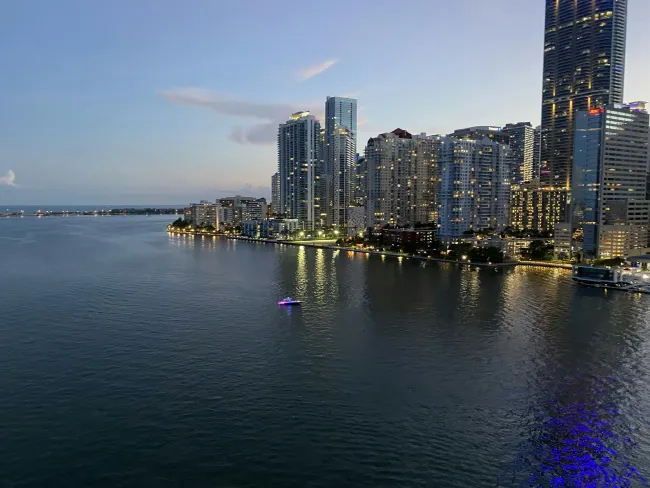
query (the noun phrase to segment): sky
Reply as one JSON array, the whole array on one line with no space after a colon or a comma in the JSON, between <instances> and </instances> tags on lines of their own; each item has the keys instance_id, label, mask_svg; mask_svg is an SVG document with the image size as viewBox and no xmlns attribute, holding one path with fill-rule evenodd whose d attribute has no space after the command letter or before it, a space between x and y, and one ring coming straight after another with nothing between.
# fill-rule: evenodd
<instances>
[{"instance_id":1,"label":"sky","mask_svg":"<svg viewBox=\"0 0 650 488\"><path fill-rule=\"evenodd\" d=\"M277 161L275 140L278 125L296 110L310 110L322 120L326 95L352 96L359 99L358 147L361 152L368 138L400 127L414 133L446 133L462 127L528 121L538 125L540 116L544 13L544 0L402 0L330 0L323 2L296 0L116 0L97 2L85 0L4 0L0 6L0 205L137 204L178 204L236 194L268 196ZM650 100L650 1L629 0L625 100Z\"/></svg>"}]
</instances>

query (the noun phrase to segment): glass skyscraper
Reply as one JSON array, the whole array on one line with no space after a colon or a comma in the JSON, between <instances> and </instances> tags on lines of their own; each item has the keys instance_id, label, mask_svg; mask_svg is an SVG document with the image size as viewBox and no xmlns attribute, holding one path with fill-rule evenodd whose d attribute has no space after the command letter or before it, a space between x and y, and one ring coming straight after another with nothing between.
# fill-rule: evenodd
<instances>
[{"instance_id":1,"label":"glass skyscraper","mask_svg":"<svg viewBox=\"0 0 650 488\"><path fill-rule=\"evenodd\" d=\"M572 218L574 226L584 231L583 252L586 257L607 257L626 256L631 250L647 248L648 229L650 214L650 202L646 197L648 169L650 126L650 117L642 101L629 104L615 104L603 109L594 109L576 114L575 150L572 183Z\"/></svg>"},{"instance_id":2,"label":"glass skyscraper","mask_svg":"<svg viewBox=\"0 0 650 488\"><path fill-rule=\"evenodd\" d=\"M325 109L325 169L324 173L325 183L325 192L321 202L321 206L326 216L325 226L332 225L341 228L346 226L348 218L348 210L353 199L354 189L356 182L356 171L357 105L357 99L336 97L327 97Z\"/></svg>"},{"instance_id":3,"label":"glass skyscraper","mask_svg":"<svg viewBox=\"0 0 650 488\"><path fill-rule=\"evenodd\" d=\"M627 0L546 0L545 34L542 107L542 128L540 180L543 186L570 187L573 151L575 116L578 111L584 111L623 101L626 37Z\"/></svg>"}]
</instances>

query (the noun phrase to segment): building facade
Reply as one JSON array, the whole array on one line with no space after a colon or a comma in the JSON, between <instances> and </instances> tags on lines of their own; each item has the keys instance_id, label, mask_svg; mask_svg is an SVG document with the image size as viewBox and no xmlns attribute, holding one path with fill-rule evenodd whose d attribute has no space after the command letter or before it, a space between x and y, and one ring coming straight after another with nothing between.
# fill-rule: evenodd
<instances>
[{"instance_id":1,"label":"building facade","mask_svg":"<svg viewBox=\"0 0 650 488\"><path fill-rule=\"evenodd\" d=\"M367 227L366 222L366 211L364 207L356 206L351 206L348 210L347 233L348 236L354 236L359 234L365 232Z\"/></svg>"},{"instance_id":2,"label":"building facade","mask_svg":"<svg viewBox=\"0 0 650 488\"><path fill-rule=\"evenodd\" d=\"M317 219L315 215L315 180L319 167L321 146L320 142L321 130L320 124L317 119L308 112L297 112L292 115L286 123L280 124L278 134L278 171L280 179L280 213L288 218L297 219L309 229L313 229Z\"/></svg>"},{"instance_id":3,"label":"building facade","mask_svg":"<svg viewBox=\"0 0 650 488\"><path fill-rule=\"evenodd\" d=\"M585 257L611 257L624 256L636 249L647 248L650 202L647 197L648 160L649 154L650 118L643 102L627 104L613 104L603 108L579 112L576 116L576 130L572 188L572 203L571 214L573 227L583 232L582 248Z\"/></svg>"},{"instance_id":4,"label":"building facade","mask_svg":"<svg viewBox=\"0 0 650 488\"><path fill-rule=\"evenodd\" d=\"M561 188L540 188L535 185L522 185L512 187L511 200L511 214L510 225L516 230L533 230L539 232L553 233L556 225L561 222L565 222L567 218L568 190Z\"/></svg>"},{"instance_id":5,"label":"building facade","mask_svg":"<svg viewBox=\"0 0 650 488\"><path fill-rule=\"evenodd\" d=\"M503 144L509 144L510 139L510 135L503 131L501 127L495 126L475 126L456 130L449 136L457 138L467 138L477 140L482 140L486 138L491 141Z\"/></svg>"},{"instance_id":6,"label":"building facade","mask_svg":"<svg viewBox=\"0 0 650 488\"><path fill-rule=\"evenodd\" d=\"M328 224L340 229L345 228L348 218L348 210L352 201L356 182L356 152L355 134L349 129L343 127L335 129L334 133L328 140L328 148L331 158L327 164L333 169L328 179L331 185L331 207Z\"/></svg>"},{"instance_id":7,"label":"building facade","mask_svg":"<svg viewBox=\"0 0 650 488\"><path fill-rule=\"evenodd\" d=\"M190 219L190 223L195 226L207 226L209 225L219 229L220 221L219 205L208 201L202 201L199 203L190 203L189 211Z\"/></svg>"},{"instance_id":8,"label":"building facade","mask_svg":"<svg viewBox=\"0 0 650 488\"><path fill-rule=\"evenodd\" d=\"M274 215L280 213L280 176L278 172L277 172L272 175L271 182L271 210Z\"/></svg>"},{"instance_id":9,"label":"building facade","mask_svg":"<svg viewBox=\"0 0 650 488\"><path fill-rule=\"evenodd\" d=\"M422 228L416 229L382 229L382 244L390 246L396 246L402 248L402 249L407 246L414 246L424 248L432 247L436 241L436 233L435 229L426 229Z\"/></svg>"},{"instance_id":10,"label":"building facade","mask_svg":"<svg viewBox=\"0 0 650 488\"><path fill-rule=\"evenodd\" d=\"M365 151L366 173L366 222L368 226L378 228L387 225L410 225L435 221L437 216L436 198L437 166L437 157L440 138L436 136L427 136L423 134L415 136L401 129L397 129L392 132L383 134L369 140Z\"/></svg>"},{"instance_id":11,"label":"building facade","mask_svg":"<svg viewBox=\"0 0 650 488\"><path fill-rule=\"evenodd\" d=\"M541 157L541 126L537 126L534 131L534 137L533 160L533 165L531 178L530 182L539 181L540 177Z\"/></svg>"},{"instance_id":12,"label":"building facade","mask_svg":"<svg viewBox=\"0 0 650 488\"><path fill-rule=\"evenodd\" d=\"M510 146L485 138L481 140L469 138L460 139L448 136L441 141L438 163L440 178L438 198L440 237L445 240L459 238L466 232L489 228L501 230L508 226L510 218L511 165Z\"/></svg>"},{"instance_id":13,"label":"building facade","mask_svg":"<svg viewBox=\"0 0 650 488\"><path fill-rule=\"evenodd\" d=\"M266 218L267 214L267 202L265 198L261 198L249 197L237 195L238 196L222 198L216 201L220 208L220 217L221 223L234 226L238 225L247 220L261 220Z\"/></svg>"},{"instance_id":14,"label":"building facade","mask_svg":"<svg viewBox=\"0 0 650 488\"><path fill-rule=\"evenodd\" d=\"M541 161L541 181L543 186L569 188L571 181L575 118L577 111L587 111L623 101L623 91L625 64L627 0L546 0L545 37L543 71Z\"/></svg>"},{"instance_id":15,"label":"building facade","mask_svg":"<svg viewBox=\"0 0 650 488\"><path fill-rule=\"evenodd\" d=\"M520 122L518 123L508 124L503 128L503 132L509 136L509 143L512 154L512 184L519 185L525 182L533 181L534 168L535 130L530 122Z\"/></svg>"},{"instance_id":16,"label":"building facade","mask_svg":"<svg viewBox=\"0 0 650 488\"><path fill-rule=\"evenodd\" d=\"M324 225L344 228L347 221L347 210L352 200L356 181L356 168L357 100L352 98L334 96L326 98L325 111L324 154L324 189L321 206L321 212L325 217Z\"/></svg>"},{"instance_id":17,"label":"building facade","mask_svg":"<svg viewBox=\"0 0 650 488\"><path fill-rule=\"evenodd\" d=\"M364 208L367 197L366 185L367 165L365 156L357 154L356 158L355 181L355 185L353 197L353 204Z\"/></svg>"}]
</instances>

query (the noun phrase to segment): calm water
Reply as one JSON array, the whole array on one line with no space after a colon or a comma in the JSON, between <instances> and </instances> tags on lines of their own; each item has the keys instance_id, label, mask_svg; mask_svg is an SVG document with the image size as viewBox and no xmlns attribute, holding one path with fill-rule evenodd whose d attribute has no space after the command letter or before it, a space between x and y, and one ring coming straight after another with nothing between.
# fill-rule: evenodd
<instances>
[{"instance_id":1,"label":"calm water","mask_svg":"<svg viewBox=\"0 0 650 488\"><path fill-rule=\"evenodd\" d=\"M565 271L524 269L504 273L478 272L343 253L231 241L169 236L163 230L170 217L78 217L39 219L0 219L0 485L5 486L379 487L608 486L644 486L640 476L650 476L650 297L578 289ZM278 309L275 300L288 294L306 301L303 309Z\"/></svg>"}]
</instances>

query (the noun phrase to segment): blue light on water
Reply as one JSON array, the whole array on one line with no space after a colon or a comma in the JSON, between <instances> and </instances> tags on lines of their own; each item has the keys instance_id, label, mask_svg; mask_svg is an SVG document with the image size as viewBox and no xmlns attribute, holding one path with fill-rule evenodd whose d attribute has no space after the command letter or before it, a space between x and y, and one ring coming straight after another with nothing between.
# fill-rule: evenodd
<instances>
[{"instance_id":1,"label":"blue light on water","mask_svg":"<svg viewBox=\"0 0 650 488\"><path fill-rule=\"evenodd\" d=\"M606 487L626 488L636 486L650 486L628 459L635 447L632 429L626 427L622 416L617 407L608 396L606 388L594 388L588 396L596 399L592 401L574 399L554 402L544 407L544 413L537 413L528 424L528 438L522 445L522 452L511 466L512 476L499 476L499 486L562 487L583 487L587 488ZM510 480L512 484L502 484Z\"/></svg>"}]
</instances>

